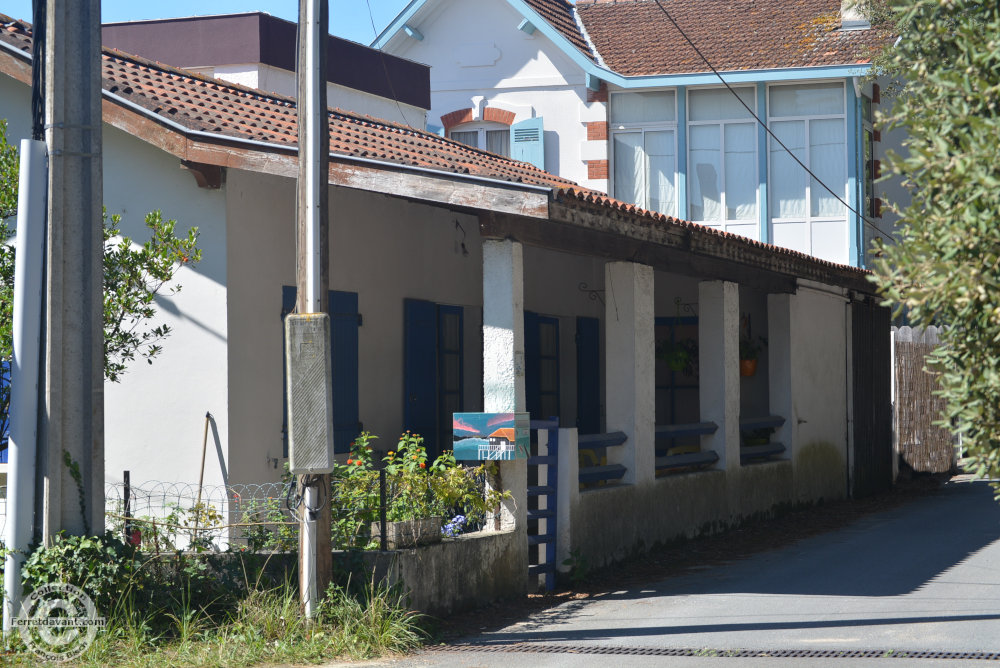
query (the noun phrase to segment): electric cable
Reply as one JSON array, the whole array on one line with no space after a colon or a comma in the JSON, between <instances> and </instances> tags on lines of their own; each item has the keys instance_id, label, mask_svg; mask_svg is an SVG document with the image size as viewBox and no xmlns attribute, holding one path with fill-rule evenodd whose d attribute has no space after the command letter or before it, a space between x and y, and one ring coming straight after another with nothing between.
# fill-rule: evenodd
<instances>
[{"instance_id":1,"label":"electric cable","mask_svg":"<svg viewBox=\"0 0 1000 668\"><path fill-rule=\"evenodd\" d=\"M388 85L394 102L405 125L412 126L409 122L399 103L392 81L385 58L385 54L380 46L377 50L380 56L380 59L386 79ZM375 24L370 0L366 0L370 21L376 39L378 34Z\"/></svg>"},{"instance_id":2,"label":"electric cable","mask_svg":"<svg viewBox=\"0 0 1000 668\"><path fill-rule=\"evenodd\" d=\"M847 202L824 182L820 179L778 138L761 118L746 103L737 93L684 31L661 3L661 0L653 0L656 4L685 40L710 69L713 73L776 143L818 183L850 211L856 215L867 225L877 232L893 242L897 241L892 235L882 230L875 224Z\"/></svg>"}]
</instances>

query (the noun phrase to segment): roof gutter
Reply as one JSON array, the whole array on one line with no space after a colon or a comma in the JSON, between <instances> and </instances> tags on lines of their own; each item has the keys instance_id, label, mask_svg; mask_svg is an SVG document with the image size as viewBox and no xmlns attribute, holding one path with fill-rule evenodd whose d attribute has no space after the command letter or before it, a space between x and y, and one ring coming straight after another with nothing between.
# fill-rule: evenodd
<instances>
[{"instance_id":1,"label":"roof gutter","mask_svg":"<svg viewBox=\"0 0 1000 668\"><path fill-rule=\"evenodd\" d=\"M518 189L551 194L556 187L522 183L487 177L449 172L434 169L330 152L331 159L375 167L382 169L390 168L419 174L439 177L443 176L465 181L503 187L509 189ZM298 146L290 146L190 129L174 120L159 115L138 104L102 88L102 95L113 102L137 112L152 120L177 131L186 136L209 139L212 143L231 142L251 147L294 154L298 153ZM28 62L32 60L31 55L20 50L0 40L1 47ZM565 187L573 187L570 183Z\"/></svg>"}]
</instances>

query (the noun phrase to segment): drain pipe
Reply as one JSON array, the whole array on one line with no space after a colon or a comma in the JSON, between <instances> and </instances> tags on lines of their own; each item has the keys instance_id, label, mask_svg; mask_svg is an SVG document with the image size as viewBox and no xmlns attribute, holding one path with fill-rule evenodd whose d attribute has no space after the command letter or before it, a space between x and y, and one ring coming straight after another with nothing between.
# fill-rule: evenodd
<instances>
[{"instance_id":1,"label":"drain pipe","mask_svg":"<svg viewBox=\"0 0 1000 668\"><path fill-rule=\"evenodd\" d=\"M20 147L20 164L13 315L13 358L11 368L10 403L10 434L8 450L8 468L6 545L10 550L5 559L3 623L4 633L10 632L13 617L21 611L21 567L32 539L35 489L36 447L38 419L40 339L44 276L47 185L46 142L37 140L22 140Z\"/></svg>"}]
</instances>

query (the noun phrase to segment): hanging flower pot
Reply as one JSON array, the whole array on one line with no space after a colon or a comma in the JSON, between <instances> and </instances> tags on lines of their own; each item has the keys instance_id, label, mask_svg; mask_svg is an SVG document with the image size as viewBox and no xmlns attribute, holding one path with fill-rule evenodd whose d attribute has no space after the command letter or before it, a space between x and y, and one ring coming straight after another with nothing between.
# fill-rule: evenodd
<instances>
[{"instance_id":1,"label":"hanging flower pot","mask_svg":"<svg viewBox=\"0 0 1000 668\"><path fill-rule=\"evenodd\" d=\"M744 377L751 377L756 374L758 359L741 359L739 363L740 367L740 375Z\"/></svg>"}]
</instances>

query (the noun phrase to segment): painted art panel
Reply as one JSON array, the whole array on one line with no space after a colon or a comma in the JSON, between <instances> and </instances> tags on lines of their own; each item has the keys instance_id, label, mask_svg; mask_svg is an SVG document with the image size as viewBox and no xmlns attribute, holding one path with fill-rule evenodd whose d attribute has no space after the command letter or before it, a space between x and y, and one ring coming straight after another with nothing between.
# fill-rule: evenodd
<instances>
[{"instance_id":1,"label":"painted art panel","mask_svg":"<svg viewBox=\"0 0 1000 668\"><path fill-rule=\"evenodd\" d=\"M496 461L523 459L528 457L530 441L530 415L526 413L453 413L453 445L454 455L457 460Z\"/></svg>"}]
</instances>

